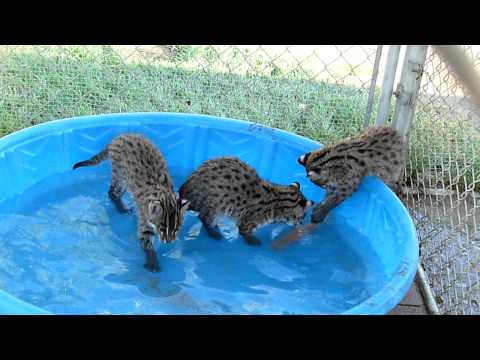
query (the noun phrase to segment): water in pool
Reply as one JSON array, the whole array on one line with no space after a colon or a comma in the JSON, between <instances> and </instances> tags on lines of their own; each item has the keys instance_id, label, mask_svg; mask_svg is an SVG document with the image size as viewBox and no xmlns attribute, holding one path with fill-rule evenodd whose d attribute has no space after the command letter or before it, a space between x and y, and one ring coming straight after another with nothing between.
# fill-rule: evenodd
<instances>
[{"instance_id":1,"label":"water in pool","mask_svg":"<svg viewBox=\"0 0 480 360\"><path fill-rule=\"evenodd\" d=\"M246 245L231 222L225 221L223 232L226 239L219 241L209 238L195 214L188 213L177 241L171 245L154 242L163 271L151 274L143 267L144 255L136 238L136 216L117 213L107 197L110 166L105 165L59 174L44 180L14 199L0 203L0 288L21 299L57 314L309 314L340 313L372 295L383 285L378 280L382 263L361 236L347 225L335 226L328 222L319 227L314 236L305 238L299 243L280 252L273 251L270 245L276 236L289 230L291 226L275 224L264 227L257 234L262 241L262 247L251 247ZM188 170L171 169L177 189L189 174Z\"/></svg>"}]
</instances>

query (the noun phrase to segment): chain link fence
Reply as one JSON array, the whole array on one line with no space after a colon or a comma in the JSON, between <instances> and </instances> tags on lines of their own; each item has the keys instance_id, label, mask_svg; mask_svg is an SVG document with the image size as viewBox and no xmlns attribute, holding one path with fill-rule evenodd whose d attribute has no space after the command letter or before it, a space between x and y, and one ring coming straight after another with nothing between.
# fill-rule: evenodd
<instances>
[{"instance_id":1,"label":"chain link fence","mask_svg":"<svg viewBox=\"0 0 480 360\"><path fill-rule=\"evenodd\" d=\"M413 128L410 137L409 163L407 165L406 178L409 185L409 209L415 222L421 245L421 262L427 276L440 312L448 314L480 314L480 231L480 132L480 118L465 95L463 88L456 80L448 64L443 63L431 47L426 60ZM466 53L473 59L476 68L480 69L480 48L476 46L463 46Z\"/></svg>"},{"instance_id":2,"label":"chain link fence","mask_svg":"<svg viewBox=\"0 0 480 360\"><path fill-rule=\"evenodd\" d=\"M164 111L201 113L243 119L295 132L327 142L360 131L367 101L376 46L205 46L156 45L152 46L0 46L0 79L1 83L0 110L3 116L0 135L43 121L79 115L131 111Z\"/></svg>"},{"instance_id":3,"label":"chain link fence","mask_svg":"<svg viewBox=\"0 0 480 360\"><path fill-rule=\"evenodd\" d=\"M0 136L45 121L75 116L104 113L147 111L198 113L243 119L297 133L327 144L335 140L354 134L363 128L365 113L371 100L371 123L375 120L385 57L381 57L379 74L370 100L369 94L374 74L377 46L212 46L152 45L148 46L0 46ZM410 134L409 160L405 172L409 188L408 206L416 224L422 247L421 261L442 312L450 314L479 313L480 290L479 283L480 240L478 231L480 199L478 193L480 185L479 132L473 128L480 123L448 67L430 49L425 66L413 128ZM465 51L480 65L478 47L466 46Z\"/></svg>"}]
</instances>

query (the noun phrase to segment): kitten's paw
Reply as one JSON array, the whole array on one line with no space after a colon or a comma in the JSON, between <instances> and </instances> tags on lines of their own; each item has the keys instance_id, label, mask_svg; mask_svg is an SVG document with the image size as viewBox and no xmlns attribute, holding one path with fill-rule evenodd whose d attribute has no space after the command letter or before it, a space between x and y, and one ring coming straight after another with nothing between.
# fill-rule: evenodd
<instances>
[{"instance_id":1,"label":"kitten's paw","mask_svg":"<svg viewBox=\"0 0 480 360\"><path fill-rule=\"evenodd\" d=\"M218 241L222 239L222 235L220 233L216 232L211 232L213 233L209 233L210 237L211 237L216 240Z\"/></svg>"},{"instance_id":2,"label":"kitten's paw","mask_svg":"<svg viewBox=\"0 0 480 360\"><path fill-rule=\"evenodd\" d=\"M145 262L144 267L151 272L157 272L161 271L161 266L160 268L159 264L151 263L146 263Z\"/></svg>"},{"instance_id":3,"label":"kitten's paw","mask_svg":"<svg viewBox=\"0 0 480 360\"><path fill-rule=\"evenodd\" d=\"M152 249L147 249L146 252L146 261L144 265L145 268L152 272L157 272L161 270L155 251Z\"/></svg>"},{"instance_id":4,"label":"kitten's paw","mask_svg":"<svg viewBox=\"0 0 480 360\"><path fill-rule=\"evenodd\" d=\"M222 235L221 232L216 229L209 227L204 226L209 236L216 240L220 240L222 239Z\"/></svg>"},{"instance_id":5,"label":"kitten's paw","mask_svg":"<svg viewBox=\"0 0 480 360\"><path fill-rule=\"evenodd\" d=\"M259 246L261 245L261 241L256 238L252 236L244 236L245 241L248 245L253 246Z\"/></svg>"},{"instance_id":6,"label":"kitten's paw","mask_svg":"<svg viewBox=\"0 0 480 360\"><path fill-rule=\"evenodd\" d=\"M117 209L120 214L133 214L134 209L133 208L129 208L123 207L125 208L121 208Z\"/></svg>"},{"instance_id":7,"label":"kitten's paw","mask_svg":"<svg viewBox=\"0 0 480 360\"><path fill-rule=\"evenodd\" d=\"M319 223L323 221L325 217L325 214L321 211L316 211L314 210L311 217L311 222L314 223Z\"/></svg>"}]
</instances>

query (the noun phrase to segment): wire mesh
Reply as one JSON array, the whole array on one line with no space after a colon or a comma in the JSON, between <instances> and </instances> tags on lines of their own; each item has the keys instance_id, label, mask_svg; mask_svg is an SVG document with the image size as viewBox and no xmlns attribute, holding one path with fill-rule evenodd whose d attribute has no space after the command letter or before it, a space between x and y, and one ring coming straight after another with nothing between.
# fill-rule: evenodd
<instances>
[{"instance_id":1,"label":"wire mesh","mask_svg":"<svg viewBox=\"0 0 480 360\"><path fill-rule=\"evenodd\" d=\"M406 178L409 185L408 205L415 222L421 245L421 262L435 296L440 312L447 314L480 314L480 287L479 283L480 265L480 240L479 236L480 214L480 192L480 136L478 129L480 118L468 100L468 96L455 78L449 66L442 61L431 47L426 60L413 128L410 137L409 161L406 171ZM480 65L479 47L465 46L464 50L474 61L476 68Z\"/></svg>"},{"instance_id":2,"label":"wire mesh","mask_svg":"<svg viewBox=\"0 0 480 360\"><path fill-rule=\"evenodd\" d=\"M280 46L232 46L137 45L133 46L0 46L0 111L3 117L0 135L43 121L79 115L130 111L164 111L201 113L243 119L299 133L326 142L352 134L361 129L363 116L366 109L376 46Z\"/></svg>"},{"instance_id":3,"label":"wire mesh","mask_svg":"<svg viewBox=\"0 0 480 360\"><path fill-rule=\"evenodd\" d=\"M362 130L374 66L377 46L344 45L312 46L281 45L273 46L237 46L133 45L129 46L0 46L0 136L37 123L67 117L104 113L144 111L163 111L207 114L243 119L297 133L327 143ZM450 314L478 314L480 297L479 272L480 265L479 206L480 169L479 148L478 117L446 64L430 49L425 66L413 129L410 135L409 158L405 174L409 186L408 205L415 222L422 247L421 261L442 312ZM478 47L466 45L465 50L475 61L476 67L480 66ZM379 91L375 90L372 119L375 120ZM380 68L377 84L381 85L383 72Z\"/></svg>"}]
</instances>

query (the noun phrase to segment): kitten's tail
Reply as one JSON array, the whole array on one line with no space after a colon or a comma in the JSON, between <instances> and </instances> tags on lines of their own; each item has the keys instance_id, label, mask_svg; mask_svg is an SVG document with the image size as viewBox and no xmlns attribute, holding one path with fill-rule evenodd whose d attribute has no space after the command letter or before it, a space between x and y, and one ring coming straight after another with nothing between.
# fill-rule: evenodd
<instances>
[{"instance_id":1,"label":"kitten's tail","mask_svg":"<svg viewBox=\"0 0 480 360\"><path fill-rule=\"evenodd\" d=\"M73 170L74 170L80 167L87 166L94 166L107 159L109 154L108 149L108 147L107 147L99 153L87 160L79 162L73 165Z\"/></svg>"}]
</instances>

